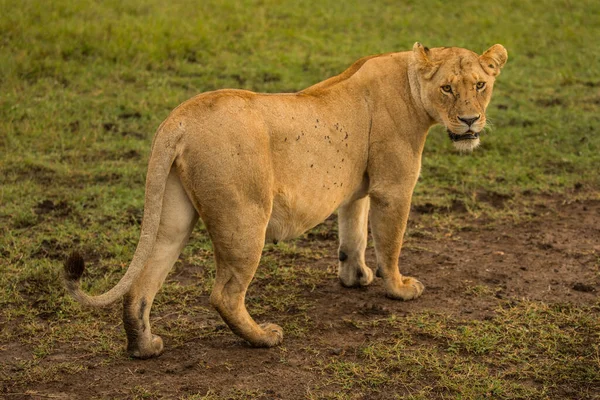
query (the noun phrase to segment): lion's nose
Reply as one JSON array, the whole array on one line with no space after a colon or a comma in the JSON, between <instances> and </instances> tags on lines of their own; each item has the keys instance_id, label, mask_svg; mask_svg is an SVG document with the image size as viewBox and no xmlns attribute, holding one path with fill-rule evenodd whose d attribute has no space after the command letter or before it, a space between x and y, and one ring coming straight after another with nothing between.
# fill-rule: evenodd
<instances>
[{"instance_id":1,"label":"lion's nose","mask_svg":"<svg viewBox=\"0 0 600 400\"><path fill-rule=\"evenodd\" d=\"M475 117L468 117L464 118L462 117L458 117L458 121L459 120L463 122L469 126L469 127L479 119L480 119L480 115L479 115Z\"/></svg>"}]
</instances>

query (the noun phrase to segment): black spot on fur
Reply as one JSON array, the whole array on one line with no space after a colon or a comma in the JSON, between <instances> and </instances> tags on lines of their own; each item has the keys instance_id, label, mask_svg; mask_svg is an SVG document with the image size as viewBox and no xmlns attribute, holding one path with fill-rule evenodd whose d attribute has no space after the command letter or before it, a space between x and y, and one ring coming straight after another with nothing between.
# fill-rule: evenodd
<instances>
[{"instance_id":1,"label":"black spot on fur","mask_svg":"<svg viewBox=\"0 0 600 400\"><path fill-rule=\"evenodd\" d=\"M376 276L380 278L383 278L383 274L381 268L382 267L378 267L376 271Z\"/></svg>"},{"instance_id":2,"label":"black spot on fur","mask_svg":"<svg viewBox=\"0 0 600 400\"><path fill-rule=\"evenodd\" d=\"M132 354L137 348L140 329L140 321L131 310L132 303L133 299L130 295L125 295L123 301L123 323L127 338L127 351Z\"/></svg>"},{"instance_id":3,"label":"black spot on fur","mask_svg":"<svg viewBox=\"0 0 600 400\"><path fill-rule=\"evenodd\" d=\"M342 251L340 251L339 254L339 261L343 262L347 260L348 257L346 253Z\"/></svg>"},{"instance_id":4,"label":"black spot on fur","mask_svg":"<svg viewBox=\"0 0 600 400\"><path fill-rule=\"evenodd\" d=\"M77 252L73 252L66 261L64 265L64 270L65 278L70 281L78 281L81 277L85 269L85 265L83 257Z\"/></svg>"},{"instance_id":5,"label":"black spot on fur","mask_svg":"<svg viewBox=\"0 0 600 400\"><path fill-rule=\"evenodd\" d=\"M138 317L141 322L142 320L143 321L145 310L147 306L147 302L146 299L142 299L140 304L140 308ZM145 326L144 325L142 321L142 323L142 330L145 330Z\"/></svg>"},{"instance_id":6,"label":"black spot on fur","mask_svg":"<svg viewBox=\"0 0 600 400\"><path fill-rule=\"evenodd\" d=\"M358 269L356 273L357 279L361 279L363 277L363 273L361 269Z\"/></svg>"}]
</instances>

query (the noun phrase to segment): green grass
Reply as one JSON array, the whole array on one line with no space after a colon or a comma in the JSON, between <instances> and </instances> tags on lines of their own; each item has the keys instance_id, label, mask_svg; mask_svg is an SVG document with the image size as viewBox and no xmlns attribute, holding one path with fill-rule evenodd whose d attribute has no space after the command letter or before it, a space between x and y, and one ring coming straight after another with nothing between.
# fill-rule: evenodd
<instances>
[{"instance_id":1,"label":"green grass","mask_svg":"<svg viewBox=\"0 0 600 400\"><path fill-rule=\"evenodd\" d=\"M82 370L79 362L57 362L49 369L39 363L74 341L110 361L124 357L118 307L107 311L82 309L65 296L59 280L62 261L71 248L82 245L95 265L87 273L83 286L95 293L108 289L120 278L132 255L139 235L146 164L153 132L175 106L197 93L229 86L268 92L294 92L338 73L361 56L409 49L416 40L428 46L462 46L481 52L496 42L506 46L510 58L497 83L488 115L494 126L483 138L481 148L469 155L456 154L441 128L431 130L423 160L422 177L416 189L414 203L448 207L458 201L471 213L486 213L493 218L523 213L529 195L555 193L572 197L599 197L600 183L600 65L599 61L600 2L590 0L502 1L491 4L472 1L303 1L180 1L0 0L0 288L0 343L18 342L32 351L16 371L0 371L1 379L26 385ZM339 398L362 391L371 392L393 380L404 380L409 398L427 398L434 393L450 398L548 398L562 387L598 387L598 359L588 358L598 351L598 322L585 314L598 312L582 307L526 303L496 311L493 321L453 321L441 315L417 313L402 321L393 319L372 321L369 329L388 329L396 332L387 343L366 345L352 360L323 361L316 367L340 393L325 384L315 397ZM277 257L267 250L258 276L267 294L248 300L253 315L280 311L293 304L298 313L284 321L284 329L294 337L303 337L311 325L301 316L306 306L296 296L299 287L312 288L324 277L323 271L306 268L276 268L282 257L287 265L294 265L294 259L319 260L320 251L278 246ZM194 298L208 295L215 269L206 233L198 229L175 269L195 265L195 286L169 281L154 306L158 315L171 307L195 306ZM178 319L167 319L156 329L170 332L173 347L199 332L190 319L209 310L191 307ZM508 207L494 211L488 204L491 196L506 197ZM154 392L134 386L129 394L137 398L154 397ZM486 286L468 289L476 296L490 295ZM209 321L206 335L225 334ZM450 217L432 224L458 223ZM251 397L253 393L239 391L238 398ZM192 397L213 399L213 392ZM300 285L294 289L286 285L291 279Z\"/></svg>"},{"instance_id":2,"label":"green grass","mask_svg":"<svg viewBox=\"0 0 600 400\"><path fill-rule=\"evenodd\" d=\"M466 321L434 313L426 313L399 318L395 316L357 324L360 329L380 329L390 333L386 341L365 344L351 357L353 361L333 359L321 363L321 371L327 378L322 388L325 392L329 385L343 388L340 399L351 393L357 398L362 394L384 392L389 385L399 382L405 382L411 399L428 399L440 394L454 398L480 399L484 398L507 399L584 398L594 394L600 383L598 376L598 353L600 349L596 340L600 327L597 316L591 310L563 304L547 305L531 302L519 302L496 309L494 317L485 321Z\"/></svg>"}]
</instances>

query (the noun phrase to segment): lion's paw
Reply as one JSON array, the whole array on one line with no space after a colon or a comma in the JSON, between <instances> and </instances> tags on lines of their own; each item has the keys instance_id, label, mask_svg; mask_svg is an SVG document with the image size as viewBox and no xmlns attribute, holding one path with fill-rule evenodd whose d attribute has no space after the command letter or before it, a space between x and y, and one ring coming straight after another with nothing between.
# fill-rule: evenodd
<instances>
[{"instance_id":1,"label":"lion's paw","mask_svg":"<svg viewBox=\"0 0 600 400\"><path fill-rule=\"evenodd\" d=\"M259 341L251 344L257 347L273 347L279 345L283 340L283 329L279 326L275 324L269 323L263 323L258 326L263 330L263 334Z\"/></svg>"},{"instance_id":2,"label":"lion's paw","mask_svg":"<svg viewBox=\"0 0 600 400\"><path fill-rule=\"evenodd\" d=\"M347 265L345 268L341 268L338 275L340 279L342 286L347 287L355 287L366 286L373 282L374 276L373 272L370 268L366 267L360 268L362 267L351 268Z\"/></svg>"},{"instance_id":3,"label":"lion's paw","mask_svg":"<svg viewBox=\"0 0 600 400\"><path fill-rule=\"evenodd\" d=\"M424 286L421 282L414 278L410 277L402 277L402 285L391 287L387 286L387 291L386 293L387 297L394 299L403 300L405 301L414 299L420 296L424 290Z\"/></svg>"},{"instance_id":4,"label":"lion's paw","mask_svg":"<svg viewBox=\"0 0 600 400\"><path fill-rule=\"evenodd\" d=\"M164 347L163 341L161 337L153 334L150 342L146 345L138 345L133 348L127 349L131 357L141 359L146 359L159 356L163 353Z\"/></svg>"}]
</instances>

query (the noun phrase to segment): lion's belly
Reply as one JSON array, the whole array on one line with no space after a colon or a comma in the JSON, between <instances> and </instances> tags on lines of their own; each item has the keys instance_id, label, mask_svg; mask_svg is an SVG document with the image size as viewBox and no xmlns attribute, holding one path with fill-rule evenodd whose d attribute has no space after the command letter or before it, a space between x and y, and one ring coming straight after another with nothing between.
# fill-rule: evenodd
<instances>
[{"instance_id":1,"label":"lion's belly","mask_svg":"<svg viewBox=\"0 0 600 400\"><path fill-rule=\"evenodd\" d=\"M323 200L316 198L312 201L304 196L297 196L281 193L275 196L271 216L268 224L266 238L267 241L277 241L291 239L300 235L304 232L322 222L335 211L340 202L335 199L332 201Z\"/></svg>"},{"instance_id":2,"label":"lion's belly","mask_svg":"<svg viewBox=\"0 0 600 400\"><path fill-rule=\"evenodd\" d=\"M272 241L287 240L298 236L307 230L315 226L327 218L337 208L337 204L329 204L317 198L312 201L307 197L301 195L288 193L279 193L274 197L273 207L267 230L267 240Z\"/></svg>"},{"instance_id":3,"label":"lion's belly","mask_svg":"<svg viewBox=\"0 0 600 400\"><path fill-rule=\"evenodd\" d=\"M293 169L295 178L279 184L276 178L272 211L267 230L267 241L275 241L291 239L322 222L328 217L341 205L355 197L360 196L364 185L362 185L364 177L352 166L333 168L333 165L323 171L315 170L316 165L307 164L306 168L291 163L282 170L289 172ZM279 177L285 176L284 172Z\"/></svg>"}]
</instances>

